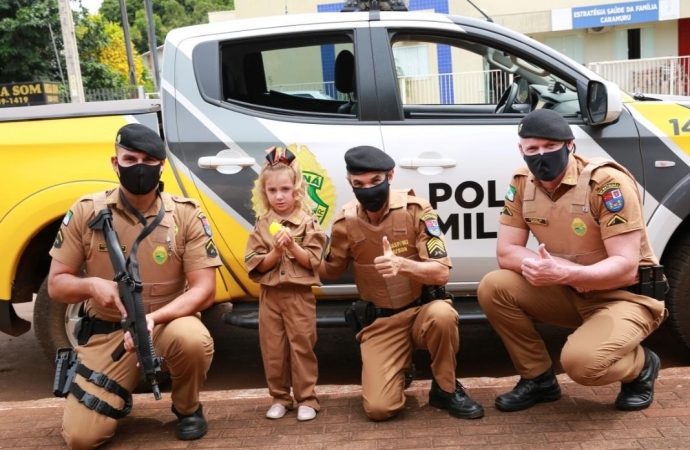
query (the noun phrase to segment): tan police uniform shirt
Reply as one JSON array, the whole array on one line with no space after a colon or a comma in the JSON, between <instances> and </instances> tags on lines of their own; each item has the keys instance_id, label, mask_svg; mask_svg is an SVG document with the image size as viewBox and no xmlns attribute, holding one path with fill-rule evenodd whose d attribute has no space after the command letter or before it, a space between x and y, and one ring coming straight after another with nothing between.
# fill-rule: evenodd
<instances>
[{"instance_id":1,"label":"tan police uniform shirt","mask_svg":"<svg viewBox=\"0 0 690 450\"><path fill-rule=\"evenodd\" d=\"M586 174L589 160L571 153L565 174L560 184L551 195L543 188L542 183L531 174L527 167L520 168L514 174L505 199L505 205L500 217L501 224L532 231L539 242L546 244L546 249L551 253L584 265L590 265L607 258L603 241L611 237L638 230L642 231L639 265L659 264L649 244L644 221L640 195L634 178L622 167L603 165L592 170L590 175ZM583 199L577 199L578 181L582 186ZM601 163L601 159L592 160Z\"/></svg>"},{"instance_id":2,"label":"tan police uniform shirt","mask_svg":"<svg viewBox=\"0 0 690 450\"><path fill-rule=\"evenodd\" d=\"M375 271L373 260L377 257L383 255L382 238L386 236L393 252L399 256L424 262L434 261L451 268L452 264L447 253L445 241L438 222L438 217L427 201L409 194L405 191L391 190L381 222L375 226L370 223L365 209L355 200L345 205L335 218L332 229L330 248L327 252L325 266L330 275L337 276L343 273L352 261L355 271L355 281L363 299L373 302L380 307L397 309L405 306L420 296L422 284L401 275L391 278L384 278ZM353 229L348 229L348 214L356 221L357 232L362 231L361 238L353 239Z\"/></svg>"},{"instance_id":3,"label":"tan police uniform shirt","mask_svg":"<svg viewBox=\"0 0 690 450\"><path fill-rule=\"evenodd\" d=\"M219 267L221 263L208 220L195 200L180 197L161 192L162 199L166 212L162 221L151 234L140 243L136 256L139 262L140 274L144 286L142 296L147 313L162 307L183 293L187 285L185 273L210 267ZM144 227L126 208L122 202L119 188L85 196L75 203L64 218L50 254L56 260L76 270L84 266L86 277L93 276L111 280L115 277L102 231L89 229L88 224L102 208L108 207L112 213L113 224L126 258L130 255L132 245ZM120 321L120 315L116 309L105 309L92 300L86 302L86 312L94 317L110 321ZM155 219L161 207L161 198L157 198L151 208L142 214L149 223Z\"/></svg>"},{"instance_id":4,"label":"tan police uniform shirt","mask_svg":"<svg viewBox=\"0 0 690 450\"><path fill-rule=\"evenodd\" d=\"M326 236L320 226L316 217L301 211L294 211L290 218L284 219L271 210L267 217L257 220L255 227L248 240L245 255L245 263L250 279L263 285L270 286L277 286L283 284L296 284L309 286L321 284L318 272L326 242ZM303 248L309 254L310 268L303 267L287 249L282 255L279 263L264 273L259 272L256 268L273 248L274 237L270 232L269 227L274 221L290 229L292 235L296 244Z\"/></svg>"}]
</instances>

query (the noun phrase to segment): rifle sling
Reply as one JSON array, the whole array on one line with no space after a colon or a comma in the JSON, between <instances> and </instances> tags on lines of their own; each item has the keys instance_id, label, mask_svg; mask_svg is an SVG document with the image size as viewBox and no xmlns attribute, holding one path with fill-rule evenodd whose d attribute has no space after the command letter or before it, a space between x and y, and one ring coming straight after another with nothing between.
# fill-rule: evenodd
<instances>
[{"instance_id":1,"label":"rifle sling","mask_svg":"<svg viewBox=\"0 0 690 450\"><path fill-rule=\"evenodd\" d=\"M131 251L127 259L127 263L131 268L133 278L136 283L140 283L141 281L139 274L139 265L136 254L139 244L160 224L164 217L165 213L165 204L159 192L157 193L158 197L161 201L161 207L156 217L153 222L149 223L143 215L138 210L134 209L120 190L120 197L127 210L134 215L143 226L143 229L132 245Z\"/></svg>"}]
</instances>

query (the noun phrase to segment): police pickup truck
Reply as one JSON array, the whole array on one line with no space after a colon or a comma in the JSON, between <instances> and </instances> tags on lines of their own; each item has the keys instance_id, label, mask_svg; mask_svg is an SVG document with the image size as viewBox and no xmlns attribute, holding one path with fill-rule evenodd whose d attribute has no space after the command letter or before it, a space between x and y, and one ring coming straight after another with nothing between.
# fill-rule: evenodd
<instances>
[{"instance_id":1,"label":"police pickup truck","mask_svg":"<svg viewBox=\"0 0 690 450\"><path fill-rule=\"evenodd\" d=\"M633 172L642 194L651 245L664 264L670 284L667 300L670 327L683 344L690 347L690 124L690 98L666 98L621 92L619 87L539 42L490 22L444 14L403 11L402 1L390 0L388 12L372 6L371 10L266 17L187 27L169 32L165 45L161 86L162 106L119 112L94 111L81 117L38 115L0 112L0 154L6 184L0 206L0 329L16 334L27 331L12 309L12 303L29 301L38 290L34 321L41 344L52 358L54 348L68 342L76 311L51 301L40 286L48 267L47 252L64 213L79 195L110 186L117 180L106 167L116 129L125 121L138 121L163 131L170 152L165 189L199 199L210 220L224 265L218 278L217 301L233 301L234 309L225 320L241 326L255 327L256 315L243 313L255 309L259 287L248 279L243 263L246 240L254 222L250 190L270 145L289 147L300 162L320 224L328 231L336 212L353 196L345 177L343 152L360 144L382 148L396 160L394 188L411 188L437 210L453 264L447 290L453 294L462 320L483 320L475 295L481 276L497 267L495 248L499 216L512 171L523 163L517 148L517 124L527 112L544 107L562 114L572 126L579 154L612 158ZM321 305L338 305L339 315L318 314L320 326L346 325L341 314L347 302L358 295L350 275L315 289ZM344 9L355 10L356 1L349 0ZM323 93L305 97L304 91Z\"/></svg>"}]
</instances>

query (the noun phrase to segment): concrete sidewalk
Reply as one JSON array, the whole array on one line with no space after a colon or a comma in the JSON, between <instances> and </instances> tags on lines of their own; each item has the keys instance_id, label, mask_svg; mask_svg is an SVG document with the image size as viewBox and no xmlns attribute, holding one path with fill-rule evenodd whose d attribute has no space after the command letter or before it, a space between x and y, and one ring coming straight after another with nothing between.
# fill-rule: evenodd
<instances>
[{"instance_id":1,"label":"concrete sidewalk","mask_svg":"<svg viewBox=\"0 0 690 450\"><path fill-rule=\"evenodd\" d=\"M202 392L202 400L210 431L202 440L188 442L178 441L175 436L175 418L170 411L171 403L169 393L156 402L150 394L135 394L133 413L120 421L117 435L103 449L251 448L272 449L425 449L429 448L478 449L482 448L526 450L541 449L690 449L690 368L663 369L657 381L654 403L646 410L638 412L619 412L612 406L620 385L589 388L577 385L564 375L558 375L564 395L560 401L538 405L526 411L511 413L498 412L493 405L495 396L512 388L518 377L461 379L471 396L484 405L486 415L482 419L470 421L452 418L447 413L428 406L429 381L415 381L407 391L407 407L397 418L375 424L367 419L361 406L361 392L359 386L317 386L323 408L312 422L298 423L294 410L278 421L265 420L264 415L271 403L266 390ZM0 403L0 448L34 449L65 448L60 433L63 399L50 398L27 402Z\"/></svg>"}]
</instances>

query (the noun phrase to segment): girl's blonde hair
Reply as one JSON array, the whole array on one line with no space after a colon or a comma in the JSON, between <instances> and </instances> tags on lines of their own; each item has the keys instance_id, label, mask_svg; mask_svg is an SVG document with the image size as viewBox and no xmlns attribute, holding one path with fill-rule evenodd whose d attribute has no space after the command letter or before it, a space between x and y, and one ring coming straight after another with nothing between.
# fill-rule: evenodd
<instances>
[{"instance_id":1,"label":"girl's blonde hair","mask_svg":"<svg viewBox=\"0 0 690 450\"><path fill-rule=\"evenodd\" d=\"M271 176L283 172L287 172L293 184L293 194L295 198L295 210L301 210L308 214L313 214L313 208L312 201L306 193L306 183L303 178L298 162L295 157L291 155L294 159L288 162L289 158L281 158L278 162L272 163L273 159L268 157L260 172L258 177L255 181L252 191L252 203L256 218L259 219L267 217L271 209L266 193L266 179ZM286 148L278 151L289 152ZM274 155L271 152L269 156Z\"/></svg>"}]
</instances>

